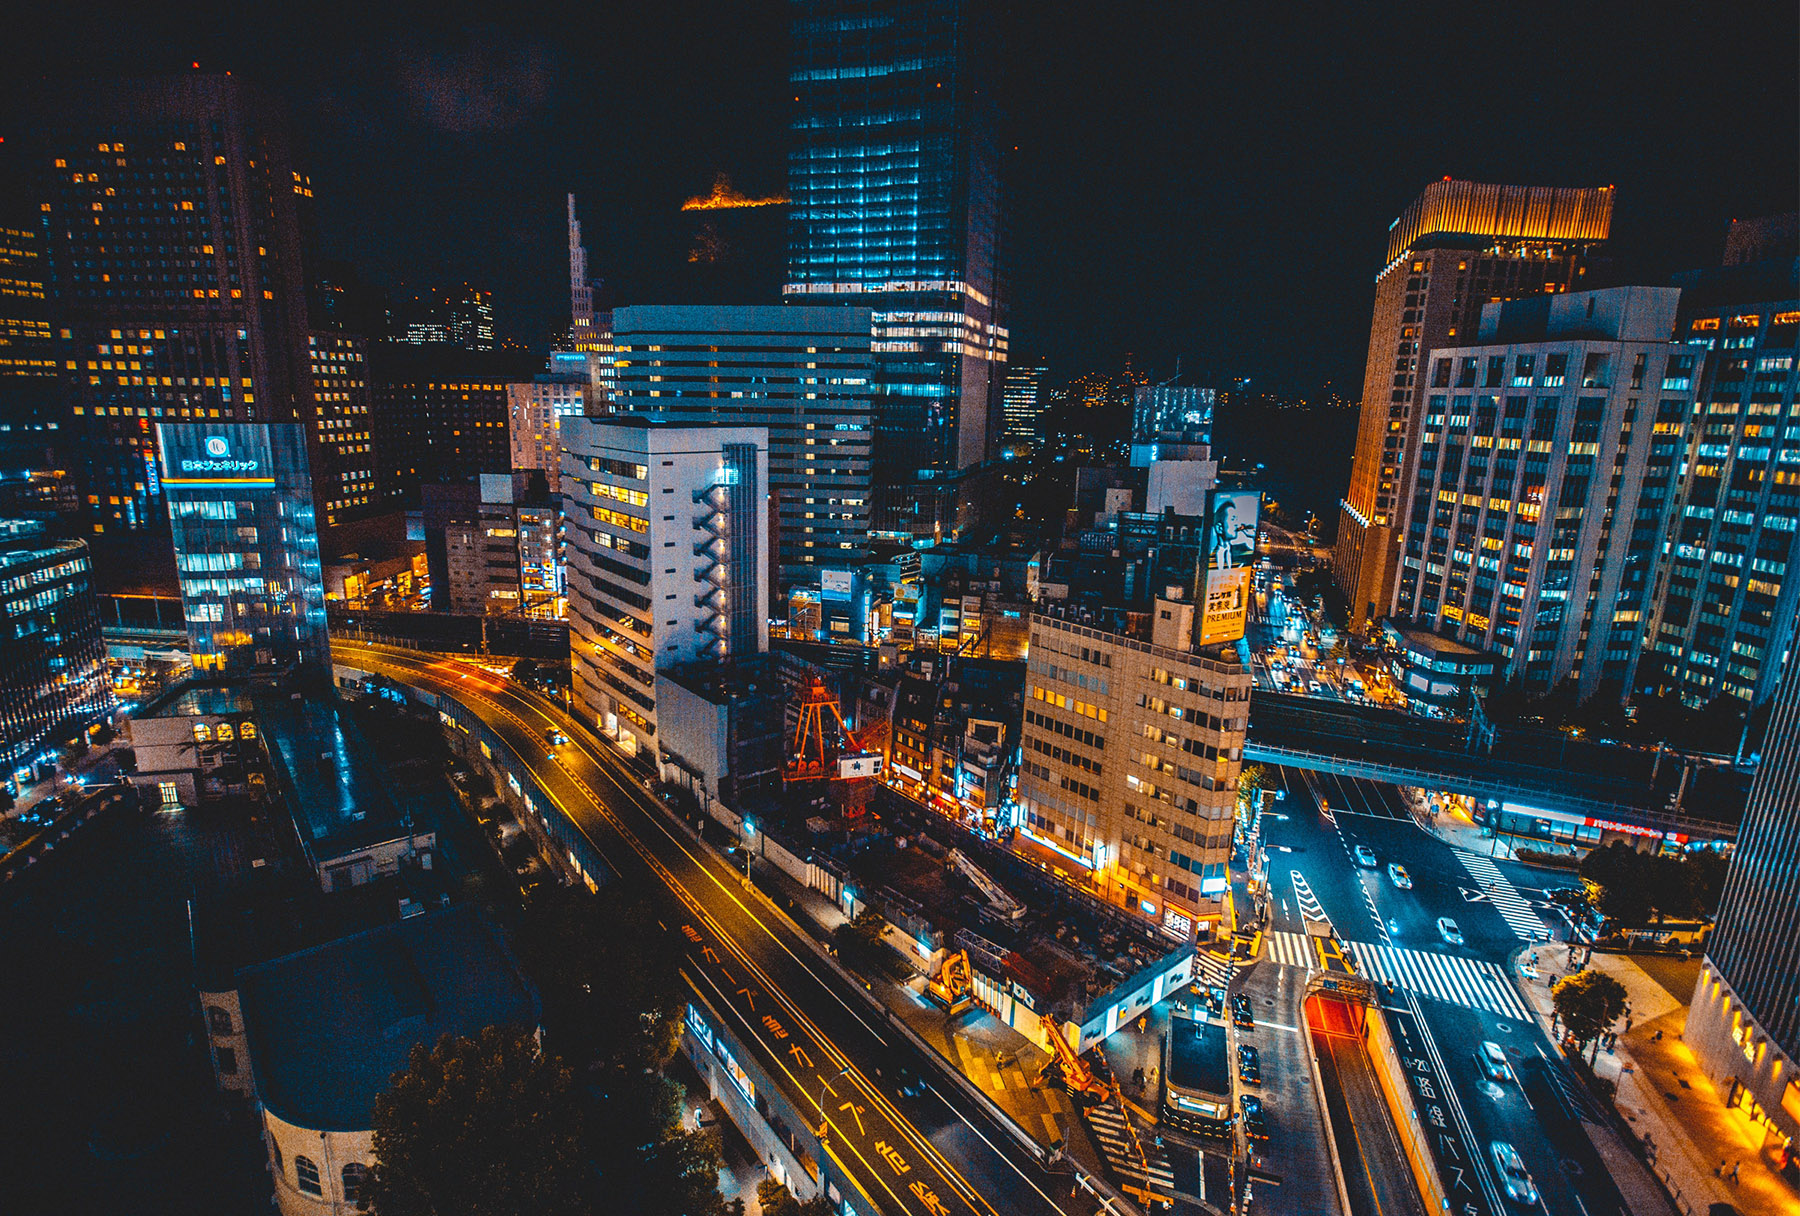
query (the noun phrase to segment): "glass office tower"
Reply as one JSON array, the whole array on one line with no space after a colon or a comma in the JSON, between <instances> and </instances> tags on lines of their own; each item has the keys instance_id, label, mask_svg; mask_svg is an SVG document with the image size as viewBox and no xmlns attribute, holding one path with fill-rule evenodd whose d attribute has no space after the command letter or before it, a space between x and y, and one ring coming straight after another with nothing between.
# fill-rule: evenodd
<instances>
[{"instance_id":1,"label":"glass office tower","mask_svg":"<svg viewBox=\"0 0 1800 1216\"><path fill-rule=\"evenodd\" d=\"M161 488L168 505L194 669L199 673L233 676L307 669L328 674L330 660L318 539L302 424L163 423L157 426Z\"/></svg>"},{"instance_id":2,"label":"glass office tower","mask_svg":"<svg viewBox=\"0 0 1800 1216\"><path fill-rule=\"evenodd\" d=\"M88 549L83 541L49 539L38 521L0 519L0 774L30 780L30 773L13 772L76 731L111 714L114 703L106 675L100 622Z\"/></svg>"},{"instance_id":3,"label":"glass office tower","mask_svg":"<svg viewBox=\"0 0 1800 1216\"><path fill-rule=\"evenodd\" d=\"M983 24L969 0L797 0L792 31L791 95L794 100L789 168L790 222L786 298L810 303L849 302L872 308L876 360L873 528L926 535L953 530L969 502L961 484L994 453L999 421L998 396L1007 347L1003 290L997 271L999 181Z\"/></svg>"}]
</instances>

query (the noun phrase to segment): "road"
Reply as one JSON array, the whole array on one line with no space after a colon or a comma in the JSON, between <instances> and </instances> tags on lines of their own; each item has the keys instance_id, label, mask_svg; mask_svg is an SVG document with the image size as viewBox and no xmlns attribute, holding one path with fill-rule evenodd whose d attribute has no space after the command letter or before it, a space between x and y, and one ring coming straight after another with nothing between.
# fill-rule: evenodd
<instances>
[{"instance_id":1,"label":"road","mask_svg":"<svg viewBox=\"0 0 1800 1216\"><path fill-rule=\"evenodd\" d=\"M735 871L672 824L659 804L559 707L467 662L333 641L336 662L458 700L512 746L544 790L617 871L646 866L664 882L689 913L681 929L690 946L683 972L716 1009L732 1014L739 1040L757 1045L768 1073L779 1078L790 1104L827 1125L826 1151L881 1212L916 1216L998 1216L1002 1213L1085 1215L1093 1204L1069 1199L1070 1175L1043 1171L996 1128L970 1118L931 1088L920 1098L905 1098L887 1083L903 1066L928 1077L937 1073L871 1011L832 968L822 966L791 922L766 908ZM545 734L555 727L573 740L548 754Z\"/></svg>"},{"instance_id":2,"label":"road","mask_svg":"<svg viewBox=\"0 0 1800 1216\"><path fill-rule=\"evenodd\" d=\"M1328 916L1362 973L1395 985L1388 1005L1401 1059L1417 1063L1427 1112L1436 1105L1471 1186L1465 1199L1478 1214L1525 1210L1500 1196L1488 1150L1493 1140L1506 1140L1519 1151L1542 1196L1538 1209L1556 1216L1603 1216L1626 1211L1576 1122L1596 1113L1524 1004L1507 972L1515 950L1550 925L1568 930L1547 902L1545 884L1566 885L1577 881L1458 850L1418 826L1402 793L1393 786L1283 768L1278 773L1288 792L1279 818L1264 826L1271 874L1302 873L1311 899ZM1475 1053L1483 1040L1501 1044L1518 1079L1497 1085L1483 1077ZM1275 916L1302 898L1277 877ZM1437 931L1439 917L1453 918L1465 942L1448 944ZM1389 862L1402 865L1413 885L1403 890L1387 873ZM1360 844L1375 853L1376 868L1359 865L1353 851Z\"/></svg>"}]
</instances>

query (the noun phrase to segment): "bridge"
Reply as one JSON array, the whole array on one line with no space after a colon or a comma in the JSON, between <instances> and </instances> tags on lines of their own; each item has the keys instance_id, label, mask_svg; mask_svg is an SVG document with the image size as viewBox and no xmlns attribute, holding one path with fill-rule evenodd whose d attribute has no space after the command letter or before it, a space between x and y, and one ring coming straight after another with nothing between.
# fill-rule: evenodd
<instances>
[{"instance_id":1,"label":"bridge","mask_svg":"<svg viewBox=\"0 0 1800 1216\"><path fill-rule=\"evenodd\" d=\"M1465 725L1401 715L1388 710L1258 690L1251 702L1245 760L1463 794L1485 802L1516 803L1548 811L1705 839L1734 839L1748 783L1744 775L1724 766L1696 765L1674 754L1582 742L1549 732L1501 731L1490 747L1473 742Z\"/></svg>"}]
</instances>

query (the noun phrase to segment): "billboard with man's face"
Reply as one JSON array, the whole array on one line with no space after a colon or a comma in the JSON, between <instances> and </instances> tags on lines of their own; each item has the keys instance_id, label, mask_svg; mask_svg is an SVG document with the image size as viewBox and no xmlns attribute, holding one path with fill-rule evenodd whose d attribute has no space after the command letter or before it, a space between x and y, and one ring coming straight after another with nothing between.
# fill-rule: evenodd
<instances>
[{"instance_id":1,"label":"billboard with man's face","mask_svg":"<svg viewBox=\"0 0 1800 1216\"><path fill-rule=\"evenodd\" d=\"M1211 495L1207 537L1209 570L1223 570L1254 565L1260 516L1260 493L1256 491L1218 490Z\"/></svg>"}]
</instances>

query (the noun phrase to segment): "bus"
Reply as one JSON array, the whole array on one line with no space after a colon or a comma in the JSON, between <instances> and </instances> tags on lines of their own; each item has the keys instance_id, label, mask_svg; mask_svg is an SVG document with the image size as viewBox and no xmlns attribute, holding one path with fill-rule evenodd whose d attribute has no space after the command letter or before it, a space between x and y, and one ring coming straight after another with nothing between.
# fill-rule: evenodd
<instances>
[{"instance_id":1,"label":"bus","mask_svg":"<svg viewBox=\"0 0 1800 1216\"><path fill-rule=\"evenodd\" d=\"M1230 1138L1234 1120L1233 1091L1226 1026L1222 1018L1205 1017L1205 1006L1198 1006L1195 1017L1172 1016L1164 1054L1165 1092L1160 1118L1165 1125L1199 1136Z\"/></svg>"}]
</instances>

